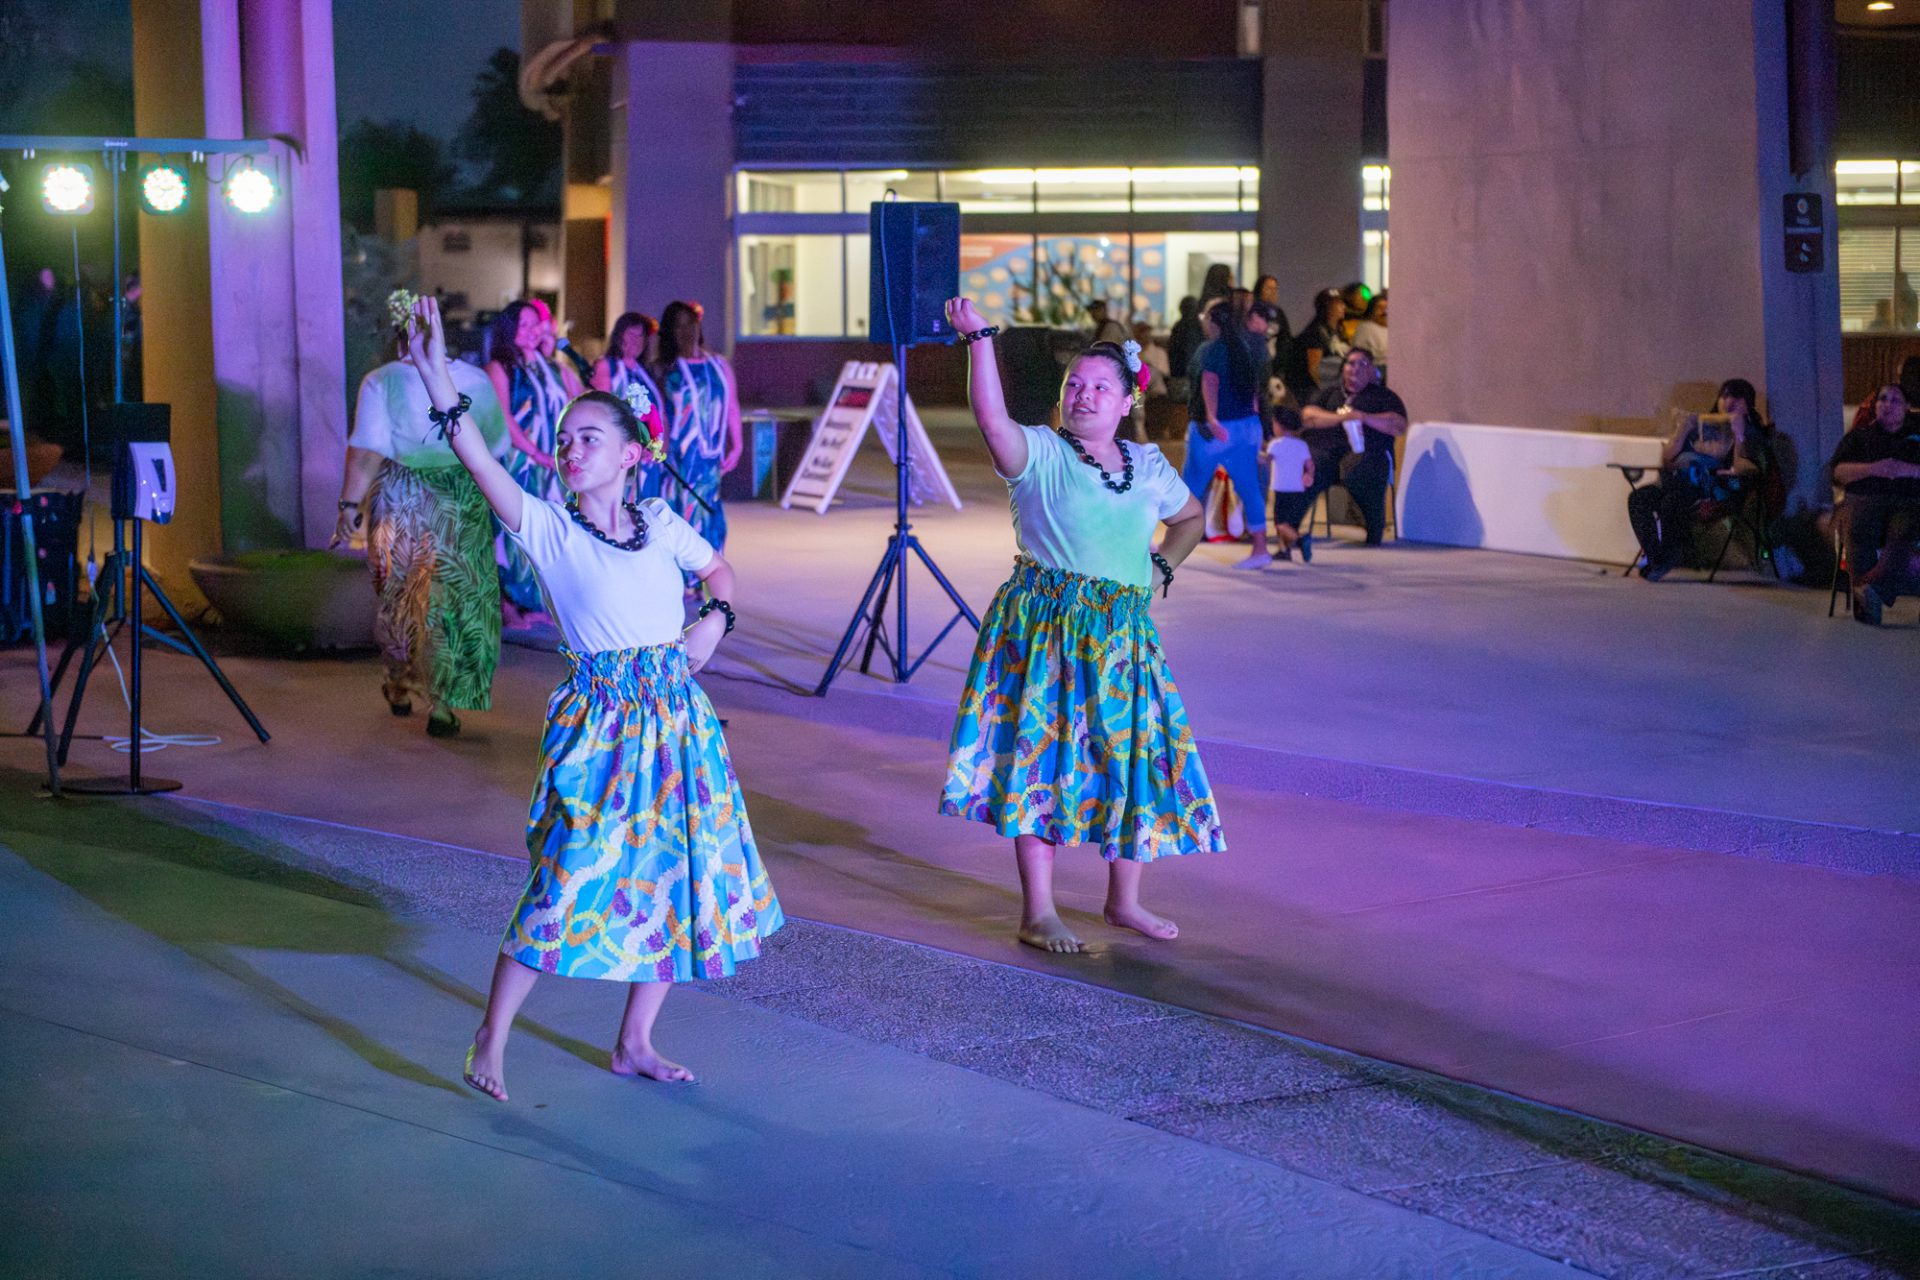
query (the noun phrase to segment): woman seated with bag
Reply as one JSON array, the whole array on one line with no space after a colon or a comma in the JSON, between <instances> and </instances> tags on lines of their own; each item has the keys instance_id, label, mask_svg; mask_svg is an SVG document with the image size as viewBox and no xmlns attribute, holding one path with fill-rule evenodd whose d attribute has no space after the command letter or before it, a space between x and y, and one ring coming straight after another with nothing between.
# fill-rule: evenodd
<instances>
[{"instance_id":1,"label":"woman seated with bag","mask_svg":"<svg viewBox=\"0 0 1920 1280\"><path fill-rule=\"evenodd\" d=\"M1648 581L1660 581L1685 555L1697 525L1722 517L1760 473L1769 428L1757 412L1755 387L1748 381L1736 378L1723 383L1715 398L1717 413L1685 415L1663 448L1660 481L1637 488L1628 497L1628 515L1645 559L1639 573Z\"/></svg>"}]
</instances>

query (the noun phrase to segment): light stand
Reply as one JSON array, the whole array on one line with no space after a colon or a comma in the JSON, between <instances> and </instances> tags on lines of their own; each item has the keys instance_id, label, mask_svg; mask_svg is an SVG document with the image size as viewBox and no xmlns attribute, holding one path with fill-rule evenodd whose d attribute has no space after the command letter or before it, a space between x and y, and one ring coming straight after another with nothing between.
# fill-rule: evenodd
<instances>
[{"instance_id":1,"label":"light stand","mask_svg":"<svg viewBox=\"0 0 1920 1280\"><path fill-rule=\"evenodd\" d=\"M68 782L67 790L81 795L144 795L181 789L176 780L143 776L143 648L150 640L198 658L262 744L271 737L144 564L143 529L149 518L170 518L171 496L164 514L137 500L142 481L130 456L132 441L117 441L111 513L115 527L115 549L108 557L95 591L85 641L70 639L53 680L56 685L78 650L82 654L58 747L58 762L65 764L92 671L110 647L123 622L131 622L128 701L130 722L129 765L127 779L103 778ZM181 635L178 640L158 632L144 622L144 595L149 591ZM130 550L123 550L122 522L131 526ZM130 585L130 601L122 594Z\"/></svg>"},{"instance_id":2,"label":"light stand","mask_svg":"<svg viewBox=\"0 0 1920 1280\"><path fill-rule=\"evenodd\" d=\"M978 630L980 622L910 529L908 469L911 465L906 384L906 344L893 312L889 256L884 232L885 214L894 193L890 192L878 211L883 235L878 237L889 334L893 340L896 392L896 523L880 562L814 694L825 697L863 626L868 634L859 670L868 674L876 645L886 650L894 683L906 683L962 619ZM958 610L916 660L910 657L907 576L909 552L918 557ZM890 591L897 610L892 644L887 642L885 617Z\"/></svg>"},{"instance_id":3,"label":"light stand","mask_svg":"<svg viewBox=\"0 0 1920 1280\"><path fill-rule=\"evenodd\" d=\"M14 467L16 501L21 513L21 534L40 697L36 718L45 738L49 792L58 797L63 791L59 774L60 756L52 725L53 688L48 666L38 557L31 505L27 502L30 492L23 412L3 239L0 235L0 364L4 365L4 389ZM9 188L4 176L0 176L0 196Z\"/></svg>"}]
</instances>

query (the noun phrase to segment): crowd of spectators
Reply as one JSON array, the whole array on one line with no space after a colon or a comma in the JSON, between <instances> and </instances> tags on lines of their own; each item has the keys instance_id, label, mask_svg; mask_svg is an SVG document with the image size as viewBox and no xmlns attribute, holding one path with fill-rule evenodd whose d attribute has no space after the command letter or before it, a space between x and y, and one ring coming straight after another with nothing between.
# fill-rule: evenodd
<instances>
[{"instance_id":1,"label":"crowd of spectators","mask_svg":"<svg viewBox=\"0 0 1920 1280\"><path fill-rule=\"evenodd\" d=\"M1345 487L1358 507L1369 545L1382 541L1393 474L1394 441L1406 431L1406 407L1386 385L1387 297L1358 282L1322 290L1313 300L1310 322L1296 334L1281 302L1279 281L1262 274L1250 289L1236 286L1230 266L1210 265L1198 294L1182 297L1163 347L1148 322L1136 321L1130 332L1150 370L1147 398L1185 399L1187 444L1183 471L1190 488L1213 510L1224 508L1233 515L1210 525L1216 536L1244 536L1252 546L1237 568L1257 569L1298 549L1309 558L1312 544L1306 522L1315 503L1334 484ZM1119 341L1129 336L1102 300L1087 307L1089 341ZM1266 526L1269 502L1273 508L1272 538ZM1136 432L1144 432L1144 413L1136 413Z\"/></svg>"}]
</instances>

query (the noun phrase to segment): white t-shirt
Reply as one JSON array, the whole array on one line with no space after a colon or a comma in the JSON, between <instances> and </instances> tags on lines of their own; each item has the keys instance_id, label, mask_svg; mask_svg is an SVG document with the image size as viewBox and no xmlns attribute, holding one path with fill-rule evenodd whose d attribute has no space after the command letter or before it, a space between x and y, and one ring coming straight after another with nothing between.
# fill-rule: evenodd
<instances>
[{"instance_id":1,"label":"white t-shirt","mask_svg":"<svg viewBox=\"0 0 1920 1280\"><path fill-rule=\"evenodd\" d=\"M1110 579L1131 586L1149 586L1155 578L1149 553L1155 525L1177 513L1192 496L1179 474L1155 445L1125 442L1134 467L1133 485L1125 494L1116 494L1102 484L1097 470L1081 461L1068 442L1050 429L1024 425L1028 448L1028 463L1019 475L1007 478L1016 539L1022 552L1044 567Z\"/></svg>"},{"instance_id":2,"label":"white t-shirt","mask_svg":"<svg viewBox=\"0 0 1920 1280\"><path fill-rule=\"evenodd\" d=\"M1267 450L1271 469L1271 491L1278 493L1298 493L1305 491L1304 470L1311 457L1311 451L1304 440L1296 436L1278 435L1270 443Z\"/></svg>"},{"instance_id":3,"label":"white t-shirt","mask_svg":"<svg viewBox=\"0 0 1920 1280\"><path fill-rule=\"evenodd\" d=\"M680 637L685 619L682 570L696 573L706 568L715 555L713 547L661 499L645 499L639 504L648 526L647 543L637 551L623 550L603 542L577 523L560 502L525 496L519 531L508 534L521 546L532 563L549 610L570 648L583 653L643 647L673 642Z\"/></svg>"},{"instance_id":4,"label":"white t-shirt","mask_svg":"<svg viewBox=\"0 0 1920 1280\"><path fill-rule=\"evenodd\" d=\"M417 469L460 465L459 460L428 416L432 405L420 376L410 363L395 361L370 370L361 384L349 444ZM504 457L510 440L504 414L492 383L483 372L462 360L448 362L456 390L471 397L471 409L462 419L462 429L478 429L494 457Z\"/></svg>"}]
</instances>

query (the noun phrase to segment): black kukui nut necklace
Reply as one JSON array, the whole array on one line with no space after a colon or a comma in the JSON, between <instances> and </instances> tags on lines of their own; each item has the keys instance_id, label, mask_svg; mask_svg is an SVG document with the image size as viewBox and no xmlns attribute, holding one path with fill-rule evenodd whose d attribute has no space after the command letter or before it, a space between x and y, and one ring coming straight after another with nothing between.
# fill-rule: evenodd
<instances>
[{"instance_id":1,"label":"black kukui nut necklace","mask_svg":"<svg viewBox=\"0 0 1920 1280\"><path fill-rule=\"evenodd\" d=\"M1124 467L1123 478L1117 485L1108 473L1090 453L1079 439L1068 430L1060 429L1057 433L1067 441L1082 462L1098 471L1102 484L1114 493L1124 493L1132 488L1134 469L1130 453L1124 440L1116 439Z\"/></svg>"},{"instance_id":2,"label":"black kukui nut necklace","mask_svg":"<svg viewBox=\"0 0 1920 1280\"><path fill-rule=\"evenodd\" d=\"M590 522L580 510L577 495L569 495L566 501L566 508L574 521L597 539L617 549L625 551L636 551L645 547L648 536L648 526L640 507L631 501L622 504L633 522L635 531L631 537L625 540L616 540Z\"/></svg>"}]
</instances>

